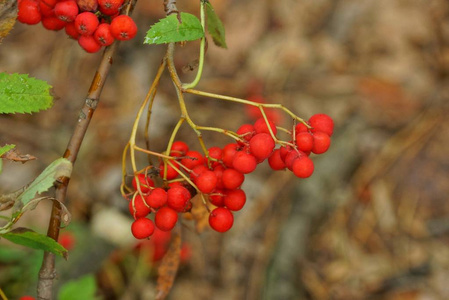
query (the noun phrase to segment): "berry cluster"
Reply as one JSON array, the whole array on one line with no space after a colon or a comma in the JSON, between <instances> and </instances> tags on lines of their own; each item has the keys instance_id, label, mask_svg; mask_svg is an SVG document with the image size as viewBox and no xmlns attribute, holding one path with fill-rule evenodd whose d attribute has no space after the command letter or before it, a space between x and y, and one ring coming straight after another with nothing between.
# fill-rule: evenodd
<instances>
[{"instance_id":1,"label":"berry cluster","mask_svg":"<svg viewBox=\"0 0 449 300\"><path fill-rule=\"evenodd\" d=\"M31 25L41 23L46 29L56 31L64 29L68 36L78 41L79 45L87 52L92 53L98 52L104 46L109 46L116 40L128 40L133 38L137 32L137 27L133 19L126 15L120 15L119 11L125 0L18 0L18 20L22 23Z\"/></svg>"},{"instance_id":2,"label":"berry cluster","mask_svg":"<svg viewBox=\"0 0 449 300\"><path fill-rule=\"evenodd\" d=\"M241 188L245 175L254 171L259 164L267 160L270 167L274 170L290 169L298 178L306 178L312 175L315 166L309 156L311 153L320 154L328 150L334 125L332 119L324 114L316 114L310 118L308 122L297 124L289 133L292 138L290 142L276 140L277 128L272 120L260 118L253 124L243 124L236 132L238 137L237 142L228 144L223 147L210 147L206 156L195 150L189 149L188 145L181 141L174 141L171 147L169 160L161 161L157 169L157 174L169 184L164 188L156 187L151 177L142 173L136 175L132 182L135 192L133 198L129 203L129 210L135 219L131 229L134 236L139 239L147 238L152 235L156 227L163 231L171 231L178 220L178 213L189 212L192 207L191 198L197 192L207 196L208 203L216 207L209 214L209 225L218 232L226 232L232 227L234 220L233 213L242 209L246 201L246 194ZM151 212L155 212L154 222L146 217ZM279 148L275 149L276 143L281 144Z\"/></svg>"}]
</instances>

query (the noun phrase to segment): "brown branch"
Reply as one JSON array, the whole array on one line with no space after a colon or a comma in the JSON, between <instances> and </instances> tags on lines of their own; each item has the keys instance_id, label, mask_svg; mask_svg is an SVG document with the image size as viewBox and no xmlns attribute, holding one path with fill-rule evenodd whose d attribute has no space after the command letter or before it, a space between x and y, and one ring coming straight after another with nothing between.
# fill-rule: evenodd
<instances>
[{"instance_id":1,"label":"brown branch","mask_svg":"<svg viewBox=\"0 0 449 300\"><path fill-rule=\"evenodd\" d=\"M104 51L100 64L93 79L82 108L79 114L77 123L69 142L63 157L66 158L74 164L76 160L78 153L89 125L96 108L109 71L113 61L113 57L118 46L118 42L115 42ZM53 281L56 277L55 262L55 254L48 252L44 252L43 261L39 273L37 292L37 298L40 300L48 300L52 299L53 285ZM55 197L57 201L54 200L48 228L47 235L56 241L58 240L61 223L61 213L62 211L60 203L64 203L70 178L64 178L56 184ZM136 0L131 0L124 9L123 13L129 15L135 4Z\"/></svg>"}]
</instances>

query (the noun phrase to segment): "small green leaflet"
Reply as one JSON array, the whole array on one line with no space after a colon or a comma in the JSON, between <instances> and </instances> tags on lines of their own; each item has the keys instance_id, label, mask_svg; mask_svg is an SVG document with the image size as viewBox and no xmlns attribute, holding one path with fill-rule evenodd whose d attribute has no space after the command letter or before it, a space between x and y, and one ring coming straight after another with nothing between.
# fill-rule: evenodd
<instances>
[{"instance_id":1,"label":"small green leaflet","mask_svg":"<svg viewBox=\"0 0 449 300\"><path fill-rule=\"evenodd\" d=\"M223 48L227 48L226 42L225 39L225 29L219 17L218 17L209 1L207 1L205 5L206 10L207 22L207 28L209 33L212 37L214 44L218 46Z\"/></svg>"},{"instance_id":2,"label":"small green leaflet","mask_svg":"<svg viewBox=\"0 0 449 300\"><path fill-rule=\"evenodd\" d=\"M50 108L53 104L53 98L50 94L50 90L51 86L44 81L30 77L26 74L9 74L2 72L4 73L0 73L0 114L19 113L31 113L36 112Z\"/></svg>"},{"instance_id":3,"label":"small green leaflet","mask_svg":"<svg viewBox=\"0 0 449 300\"><path fill-rule=\"evenodd\" d=\"M182 23L178 22L177 14L172 14L160 20L150 28L145 37L144 44L160 44L176 42L197 40L205 36L199 19L195 16L191 14L180 12Z\"/></svg>"},{"instance_id":4,"label":"small green leaflet","mask_svg":"<svg viewBox=\"0 0 449 300\"><path fill-rule=\"evenodd\" d=\"M16 244L22 245L30 248L44 250L66 258L68 253L66 249L60 244L51 238L47 236L33 231L29 229L23 228L17 228L7 233L0 235L0 237L4 238Z\"/></svg>"},{"instance_id":5,"label":"small green leaflet","mask_svg":"<svg viewBox=\"0 0 449 300\"><path fill-rule=\"evenodd\" d=\"M13 144L6 144L5 146L1 147L0 148L0 157L7 152L14 148L16 146Z\"/></svg>"},{"instance_id":6,"label":"small green leaflet","mask_svg":"<svg viewBox=\"0 0 449 300\"><path fill-rule=\"evenodd\" d=\"M59 158L50 164L25 190L19 197L21 204L25 205L29 202L35 197L37 193L41 193L47 191L51 187L57 178L62 177L70 177L72 170L72 165L70 161L64 158Z\"/></svg>"},{"instance_id":7,"label":"small green leaflet","mask_svg":"<svg viewBox=\"0 0 449 300\"><path fill-rule=\"evenodd\" d=\"M98 299L95 297L96 289L96 283L94 275L88 274L78 279L69 281L62 286L58 294L58 298L56 299L63 300L77 300L81 299L86 300L91 300Z\"/></svg>"}]
</instances>

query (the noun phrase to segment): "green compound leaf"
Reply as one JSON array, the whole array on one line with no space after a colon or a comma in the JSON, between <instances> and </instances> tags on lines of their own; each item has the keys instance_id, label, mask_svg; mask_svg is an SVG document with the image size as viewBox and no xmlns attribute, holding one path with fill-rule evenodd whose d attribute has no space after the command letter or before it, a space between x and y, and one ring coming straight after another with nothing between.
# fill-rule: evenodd
<instances>
[{"instance_id":1,"label":"green compound leaf","mask_svg":"<svg viewBox=\"0 0 449 300\"><path fill-rule=\"evenodd\" d=\"M19 197L21 204L25 205L31 201L36 195L46 191L51 187L57 178L62 177L70 177L72 170L72 163L68 160L64 158L59 158L50 164L25 190Z\"/></svg>"},{"instance_id":2,"label":"green compound leaf","mask_svg":"<svg viewBox=\"0 0 449 300\"><path fill-rule=\"evenodd\" d=\"M19 113L29 113L38 112L50 108L53 104L53 98L49 93L51 86L44 81L30 77L26 74L9 74L2 72L4 73L0 73L0 114Z\"/></svg>"},{"instance_id":3,"label":"green compound leaf","mask_svg":"<svg viewBox=\"0 0 449 300\"><path fill-rule=\"evenodd\" d=\"M95 297L96 289L96 283L94 275L88 274L78 279L69 281L62 286L58 294L58 300L77 300L81 299L86 300L91 300L98 299Z\"/></svg>"},{"instance_id":4,"label":"green compound leaf","mask_svg":"<svg viewBox=\"0 0 449 300\"><path fill-rule=\"evenodd\" d=\"M8 144L2 147L0 147L0 157L7 152L14 148L16 146L13 144Z\"/></svg>"},{"instance_id":5,"label":"green compound leaf","mask_svg":"<svg viewBox=\"0 0 449 300\"><path fill-rule=\"evenodd\" d=\"M47 251L63 257L67 258L68 251L60 244L51 238L45 235L36 232L26 228L17 228L9 232L1 235L0 236L14 243L31 248L36 249Z\"/></svg>"},{"instance_id":6,"label":"green compound leaf","mask_svg":"<svg viewBox=\"0 0 449 300\"><path fill-rule=\"evenodd\" d=\"M199 19L195 16L191 14L181 12L180 16L181 16L182 23L178 22L177 14L172 14L160 20L149 29L145 38L144 44L160 44L176 42L197 40L205 36Z\"/></svg>"},{"instance_id":7,"label":"green compound leaf","mask_svg":"<svg viewBox=\"0 0 449 300\"><path fill-rule=\"evenodd\" d=\"M210 2L206 2L205 6L206 10L207 22L207 28L209 33L212 37L214 44L218 46L223 48L227 48L227 47L225 39L225 29L220 19L215 12Z\"/></svg>"}]
</instances>

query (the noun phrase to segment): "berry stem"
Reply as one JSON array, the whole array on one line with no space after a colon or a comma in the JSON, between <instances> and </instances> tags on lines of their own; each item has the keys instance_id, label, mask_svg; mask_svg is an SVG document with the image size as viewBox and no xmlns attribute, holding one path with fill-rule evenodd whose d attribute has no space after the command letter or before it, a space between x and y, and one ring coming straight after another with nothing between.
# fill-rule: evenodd
<instances>
[{"instance_id":1,"label":"berry stem","mask_svg":"<svg viewBox=\"0 0 449 300\"><path fill-rule=\"evenodd\" d=\"M199 61L198 70L195 78L191 83L182 85L182 89L188 89L196 87L200 80L201 79L204 62L204 57L206 45L206 41L205 34L206 30L205 25L205 2L201 1L200 13L201 25L203 29L203 36L200 43L200 50Z\"/></svg>"}]
</instances>

